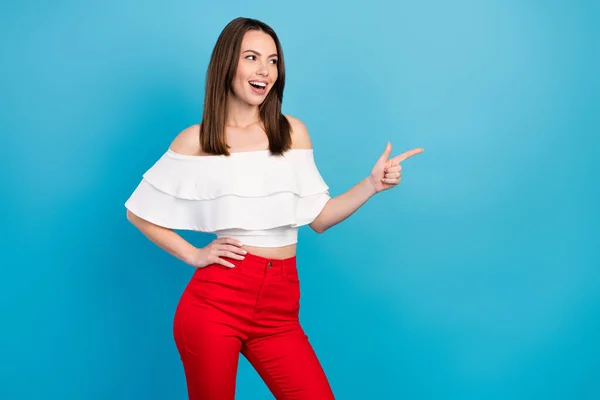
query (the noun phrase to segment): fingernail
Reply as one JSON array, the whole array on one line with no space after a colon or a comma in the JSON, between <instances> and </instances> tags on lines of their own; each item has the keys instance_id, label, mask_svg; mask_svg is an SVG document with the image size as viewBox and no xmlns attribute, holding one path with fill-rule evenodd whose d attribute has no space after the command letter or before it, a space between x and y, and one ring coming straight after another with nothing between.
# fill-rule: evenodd
<instances>
[{"instance_id":1,"label":"fingernail","mask_svg":"<svg viewBox=\"0 0 600 400\"><path fill-rule=\"evenodd\" d=\"M247 251L245 250L243 250L243 254L247 254Z\"/></svg>"}]
</instances>

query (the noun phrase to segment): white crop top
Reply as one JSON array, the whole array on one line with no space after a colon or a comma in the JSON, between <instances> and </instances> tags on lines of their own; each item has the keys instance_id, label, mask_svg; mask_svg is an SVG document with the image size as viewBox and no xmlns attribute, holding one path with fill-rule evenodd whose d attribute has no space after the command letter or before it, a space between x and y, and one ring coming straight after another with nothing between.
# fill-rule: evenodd
<instances>
[{"instance_id":1,"label":"white crop top","mask_svg":"<svg viewBox=\"0 0 600 400\"><path fill-rule=\"evenodd\" d=\"M263 150L231 153L230 157L223 155L193 156L177 153L169 148L153 166L143 174L142 180L126 202L125 207L139 217L157 225L173 229L190 230L214 233L219 237L232 237L248 246L277 247L297 243L299 226L310 224L319 214L330 198L329 191L314 162L313 149L290 149L280 156L271 154L269 150Z\"/></svg>"}]
</instances>

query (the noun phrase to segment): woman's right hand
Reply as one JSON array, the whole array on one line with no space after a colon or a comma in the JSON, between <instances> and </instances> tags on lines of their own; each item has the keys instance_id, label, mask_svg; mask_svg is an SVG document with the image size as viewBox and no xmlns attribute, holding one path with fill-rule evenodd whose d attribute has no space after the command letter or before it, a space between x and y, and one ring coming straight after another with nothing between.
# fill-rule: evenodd
<instances>
[{"instance_id":1,"label":"woman's right hand","mask_svg":"<svg viewBox=\"0 0 600 400\"><path fill-rule=\"evenodd\" d=\"M197 248L192 255L189 264L197 268L203 268L212 264L220 264L231 268L235 267L235 265L219 257L227 257L233 259L242 260L245 258L246 250L242 249L243 244L236 240L228 237L224 237L216 239L203 248Z\"/></svg>"}]
</instances>

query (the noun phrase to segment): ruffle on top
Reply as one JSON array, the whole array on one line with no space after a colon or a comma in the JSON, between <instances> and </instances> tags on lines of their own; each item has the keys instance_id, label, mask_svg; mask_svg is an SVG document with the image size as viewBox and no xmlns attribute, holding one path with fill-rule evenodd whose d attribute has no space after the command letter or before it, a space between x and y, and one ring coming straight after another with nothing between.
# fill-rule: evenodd
<instances>
[{"instance_id":1,"label":"ruffle on top","mask_svg":"<svg viewBox=\"0 0 600 400\"><path fill-rule=\"evenodd\" d=\"M316 218L330 198L329 188L321 176L315 164L312 149L290 149L281 156L271 154L269 150L232 153L229 157L224 155L194 156L180 154L168 149L162 156L143 176L142 180L125 204L126 208L141 218L158 225L172 229L189 230L217 233L228 230L232 232L272 230L273 233L282 231L274 228L285 227L294 228L311 223Z\"/></svg>"}]
</instances>

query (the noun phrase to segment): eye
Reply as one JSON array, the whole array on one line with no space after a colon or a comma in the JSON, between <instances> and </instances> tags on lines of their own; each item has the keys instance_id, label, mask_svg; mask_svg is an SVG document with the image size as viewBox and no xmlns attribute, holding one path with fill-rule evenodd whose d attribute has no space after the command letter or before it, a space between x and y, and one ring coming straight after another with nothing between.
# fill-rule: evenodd
<instances>
[{"instance_id":1,"label":"eye","mask_svg":"<svg viewBox=\"0 0 600 400\"><path fill-rule=\"evenodd\" d=\"M278 64L278 59L272 59L268 61L272 62L274 65ZM254 58L253 61L256 57L256 55L249 55L244 58L249 59L247 58L252 57Z\"/></svg>"}]
</instances>

